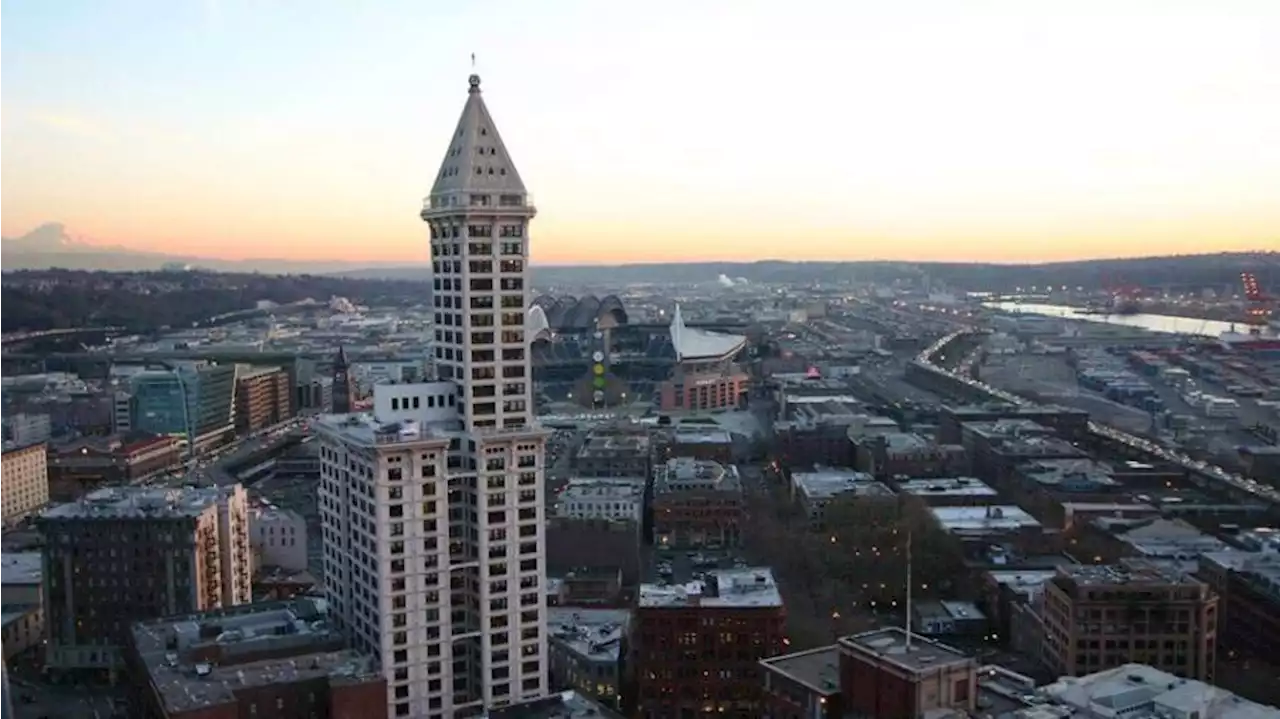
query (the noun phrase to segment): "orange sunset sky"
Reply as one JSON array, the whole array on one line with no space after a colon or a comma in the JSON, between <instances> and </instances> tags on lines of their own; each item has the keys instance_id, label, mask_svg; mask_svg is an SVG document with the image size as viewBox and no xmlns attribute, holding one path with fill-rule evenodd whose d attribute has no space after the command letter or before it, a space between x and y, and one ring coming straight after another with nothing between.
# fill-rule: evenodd
<instances>
[{"instance_id":1,"label":"orange sunset sky","mask_svg":"<svg viewBox=\"0 0 1280 719\"><path fill-rule=\"evenodd\" d=\"M536 263L784 259L1033 260L1280 248L1280 3L1269 0L905 0L901 2L712 0L628 2L483 0L452 4L433 0L132 2L64 1L6 4L3 31L2 221L4 237L18 236L47 221L61 222L86 242L199 256L420 262L427 259L426 230L417 215L466 96L470 53L476 52L487 103L540 212L532 231Z\"/></svg>"}]
</instances>

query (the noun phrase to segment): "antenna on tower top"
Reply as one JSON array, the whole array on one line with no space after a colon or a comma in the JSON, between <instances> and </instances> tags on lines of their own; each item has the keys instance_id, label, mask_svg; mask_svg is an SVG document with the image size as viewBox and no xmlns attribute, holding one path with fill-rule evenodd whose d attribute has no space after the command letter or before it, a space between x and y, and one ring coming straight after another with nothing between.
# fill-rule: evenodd
<instances>
[{"instance_id":1,"label":"antenna on tower top","mask_svg":"<svg viewBox=\"0 0 1280 719\"><path fill-rule=\"evenodd\" d=\"M912 630L912 564L913 560L912 549L912 532L908 528L906 539L906 572L905 627L906 632L905 645L908 650L911 648Z\"/></svg>"},{"instance_id":2,"label":"antenna on tower top","mask_svg":"<svg viewBox=\"0 0 1280 719\"><path fill-rule=\"evenodd\" d=\"M471 67L474 71L476 64L476 56L474 52L470 54L471 65Z\"/></svg>"}]
</instances>

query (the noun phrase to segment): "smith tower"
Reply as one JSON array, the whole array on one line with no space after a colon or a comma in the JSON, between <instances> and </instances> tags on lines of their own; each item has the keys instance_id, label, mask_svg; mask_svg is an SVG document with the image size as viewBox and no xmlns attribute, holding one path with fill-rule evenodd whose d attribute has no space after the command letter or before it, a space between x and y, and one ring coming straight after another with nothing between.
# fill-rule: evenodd
<instances>
[{"instance_id":1,"label":"smith tower","mask_svg":"<svg viewBox=\"0 0 1280 719\"><path fill-rule=\"evenodd\" d=\"M470 75L467 100L421 215L430 227L435 309L435 358L440 378L459 382L465 424L469 430L511 429L529 425L531 416L531 376L525 327L527 301L528 223L537 213L482 98L479 75Z\"/></svg>"},{"instance_id":2,"label":"smith tower","mask_svg":"<svg viewBox=\"0 0 1280 719\"><path fill-rule=\"evenodd\" d=\"M388 715L418 719L449 719L548 695L545 581L544 431L532 421L530 364L525 324L527 301L527 225L535 212L481 96L479 77L471 76L468 97L420 217L429 224L434 273L435 380L374 385L374 412L327 415L316 422L321 448L320 512L322 520L326 587L331 622L346 633L353 646L378 656L388 681Z\"/></svg>"},{"instance_id":3,"label":"smith tower","mask_svg":"<svg viewBox=\"0 0 1280 719\"><path fill-rule=\"evenodd\" d=\"M462 430L458 445L462 466L449 469L451 544L454 548L449 580L450 587L473 587L478 622L452 648L454 667L469 666L466 679L454 676L454 686L468 685L470 693L455 692L452 703L456 710L479 698L487 708L543 696L549 691L545 600L545 542L544 447L547 434L533 423L531 362L525 324L528 301L528 226L536 211L484 101L478 75L470 75L467 99L420 217L429 225L434 284L435 358L439 380L454 384Z\"/></svg>"}]
</instances>

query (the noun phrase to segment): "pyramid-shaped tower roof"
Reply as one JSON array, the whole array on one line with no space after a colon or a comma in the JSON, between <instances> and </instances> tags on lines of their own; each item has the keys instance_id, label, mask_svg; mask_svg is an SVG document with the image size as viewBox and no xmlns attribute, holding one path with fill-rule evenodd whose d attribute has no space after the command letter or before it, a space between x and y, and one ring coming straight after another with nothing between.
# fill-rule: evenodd
<instances>
[{"instance_id":1,"label":"pyramid-shaped tower roof","mask_svg":"<svg viewBox=\"0 0 1280 719\"><path fill-rule=\"evenodd\" d=\"M468 96L431 190L432 197L475 192L525 195L525 187L487 108L480 89L480 76L473 74L469 79Z\"/></svg>"}]
</instances>

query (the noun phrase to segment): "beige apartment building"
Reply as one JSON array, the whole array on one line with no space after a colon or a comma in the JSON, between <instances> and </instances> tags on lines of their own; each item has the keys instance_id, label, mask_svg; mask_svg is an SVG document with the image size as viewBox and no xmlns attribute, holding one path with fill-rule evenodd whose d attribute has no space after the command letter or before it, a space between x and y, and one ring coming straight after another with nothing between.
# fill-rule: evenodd
<instances>
[{"instance_id":1,"label":"beige apartment building","mask_svg":"<svg viewBox=\"0 0 1280 719\"><path fill-rule=\"evenodd\" d=\"M42 442L19 447L5 446L0 461L2 473L2 493L3 523L7 525L22 520L49 501L49 486L47 468L46 445Z\"/></svg>"},{"instance_id":2,"label":"beige apartment building","mask_svg":"<svg viewBox=\"0 0 1280 719\"><path fill-rule=\"evenodd\" d=\"M1131 560L1123 564L1061 567L1056 576L1045 583L1043 615L1044 629L1042 657L1047 666L1060 675L1082 676L1132 663L1144 664L1190 679L1212 682L1218 598L1208 585L1181 571L1148 561Z\"/></svg>"}]
</instances>

